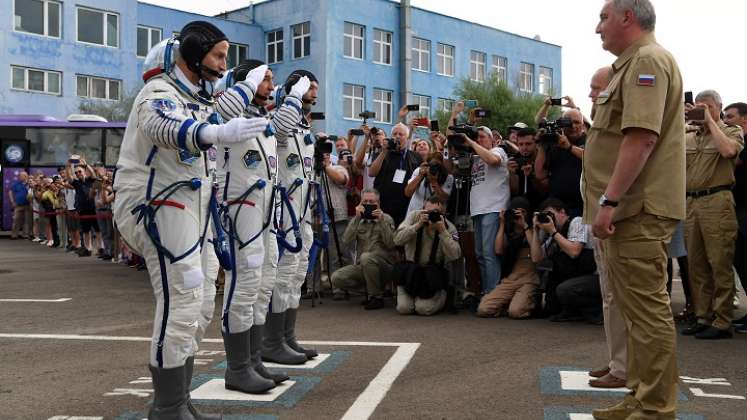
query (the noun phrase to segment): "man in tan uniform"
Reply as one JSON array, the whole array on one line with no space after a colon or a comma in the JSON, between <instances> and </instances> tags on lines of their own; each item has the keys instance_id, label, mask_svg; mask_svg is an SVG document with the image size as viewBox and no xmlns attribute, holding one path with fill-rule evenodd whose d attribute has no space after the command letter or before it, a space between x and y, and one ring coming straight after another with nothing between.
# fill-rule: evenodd
<instances>
[{"instance_id":1,"label":"man in tan uniform","mask_svg":"<svg viewBox=\"0 0 747 420\"><path fill-rule=\"evenodd\" d=\"M731 327L735 279L732 267L737 231L737 222L734 199L731 190L735 182L734 172L736 165L736 158L743 148L742 129L737 126L729 126L720 120L722 102L719 93L708 89L697 95L695 105L686 105L687 110L703 109L704 120L690 121L696 129L688 131L686 138L686 167L687 215L685 230L690 278L697 322L682 331L682 335L693 335L700 339L732 338Z\"/></svg>"},{"instance_id":2,"label":"man in tan uniform","mask_svg":"<svg viewBox=\"0 0 747 420\"><path fill-rule=\"evenodd\" d=\"M608 0L603 6L596 32L600 34L604 49L619 57L613 64L613 74L607 89L597 97L595 117L585 152L582 185L584 200L584 222L593 225L593 234L602 240L601 252L607 268L608 280L620 305L628 330L627 386L631 391L622 403L610 408L592 411L595 419L674 419L677 395L676 334L667 291L667 259L666 248L678 221L685 217L684 107L681 76L674 58L657 43L653 33L657 16L649 0Z\"/></svg>"},{"instance_id":3,"label":"man in tan uniform","mask_svg":"<svg viewBox=\"0 0 747 420\"><path fill-rule=\"evenodd\" d=\"M381 309L384 305L382 298L383 294L382 286L384 277L388 274L392 267L392 260L390 256L390 250L394 249L394 240L395 224L391 216L383 212L380 206L380 195L376 189L364 189L361 195L361 203L356 209L356 216L351 220L342 237L342 243L348 249L356 249L356 264L343 267L332 273L331 281L335 289L348 290L364 287L369 297L364 309L370 310Z\"/></svg>"}]
</instances>

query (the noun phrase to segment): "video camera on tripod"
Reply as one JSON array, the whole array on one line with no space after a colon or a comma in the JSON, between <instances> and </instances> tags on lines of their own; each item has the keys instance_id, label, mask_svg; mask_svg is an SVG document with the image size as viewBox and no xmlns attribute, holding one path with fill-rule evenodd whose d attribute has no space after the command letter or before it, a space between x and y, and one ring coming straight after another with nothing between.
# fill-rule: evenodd
<instances>
[{"instance_id":1,"label":"video camera on tripod","mask_svg":"<svg viewBox=\"0 0 747 420\"><path fill-rule=\"evenodd\" d=\"M455 176L460 177L469 177L471 174L473 148L467 144L462 134L473 140L477 140L478 136L478 130L473 126L464 124L447 127L454 133L447 136L449 148L453 149L454 153L451 154L451 159L456 170Z\"/></svg>"},{"instance_id":2,"label":"video camera on tripod","mask_svg":"<svg viewBox=\"0 0 747 420\"><path fill-rule=\"evenodd\" d=\"M545 131L540 135L539 142L540 146L546 149L557 144L559 140L559 137L563 129L573 127L573 121L569 118L559 118L553 121L541 121L539 124L539 128Z\"/></svg>"},{"instance_id":3,"label":"video camera on tripod","mask_svg":"<svg viewBox=\"0 0 747 420\"><path fill-rule=\"evenodd\" d=\"M317 173L322 171L324 168L324 158L325 154L331 154L333 149L333 140L331 136L315 134L314 153L314 169Z\"/></svg>"}]
</instances>

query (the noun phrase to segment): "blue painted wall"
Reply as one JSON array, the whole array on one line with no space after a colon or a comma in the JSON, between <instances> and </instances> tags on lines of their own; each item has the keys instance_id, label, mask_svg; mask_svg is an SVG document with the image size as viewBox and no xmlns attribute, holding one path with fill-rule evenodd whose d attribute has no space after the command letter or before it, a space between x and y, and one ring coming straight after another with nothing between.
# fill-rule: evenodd
<instances>
[{"instance_id":1,"label":"blue painted wall","mask_svg":"<svg viewBox=\"0 0 747 420\"><path fill-rule=\"evenodd\" d=\"M136 56L136 26L140 24L162 29L163 37L168 37L189 21L199 19L211 21L220 27L232 41L249 45L250 58L266 59L265 32L283 29L285 42L283 62L271 66L277 84L282 83L291 71L302 68L312 71L321 81L320 96L315 110L326 112L327 120L315 124L316 128L335 134L344 134L350 128L357 127L361 122L343 119L343 84L348 83L365 86L365 109L374 110L373 89L378 88L393 91L393 120L400 105L400 54L399 3L389 0L270 0L216 17L207 17L129 0L77 0L63 2L62 40L13 31L12 13L0 19L0 113L42 113L61 118L77 110L80 99L76 97L75 73L123 80L123 93L141 87L142 59ZM430 73L412 71L412 93L430 96L432 109L436 108L438 98L454 98L453 91L459 80L469 75L469 59L470 49L486 53L486 69L490 72L491 54L508 57L508 81L511 88L517 89L520 61L535 64L534 87L537 91L540 66L552 68L554 91L561 92L561 48L557 46L413 7L412 12L413 36L431 40ZM77 4L115 12L120 14L120 45L117 49L76 43L75 8ZM10 64L63 71L62 95L58 96L10 90ZM365 26L364 61L343 57L343 28L346 21ZM391 66L373 63L373 29L382 29L393 33L393 62ZM293 60L291 26L307 21L311 24L311 55ZM439 42L455 46L455 77L437 75L437 46ZM12 10L14 0L0 0L0 10Z\"/></svg>"}]
</instances>

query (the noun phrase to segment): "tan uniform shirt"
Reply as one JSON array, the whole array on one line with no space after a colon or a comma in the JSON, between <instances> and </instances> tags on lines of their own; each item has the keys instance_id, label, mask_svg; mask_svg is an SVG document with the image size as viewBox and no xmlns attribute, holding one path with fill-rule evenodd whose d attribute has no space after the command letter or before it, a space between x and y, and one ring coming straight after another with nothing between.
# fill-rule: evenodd
<instances>
[{"instance_id":1,"label":"tan uniform shirt","mask_svg":"<svg viewBox=\"0 0 747 420\"><path fill-rule=\"evenodd\" d=\"M728 159L721 156L709 132L697 131L687 133L686 138L686 189L689 193L726 185L733 185L735 181L734 172L736 165L736 157ZM744 146L741 128L727 125L722 121L718 121L717 125L726 136L737 144L738 149L737 156Z\"/></svg>"},{"instance_id":2,"label":"tan uniform shirt","mask_svg":"<svg viewBox=\"0 0 747 420\"><path fill-rule=\"evenodd\" d=\"M417 237L419 229L416 228L421 212L414 211L409 213L406 219L397 229L394 236L394 243L398 246L404 246L406 259L424 265L428 264L433 243L436 231L430 232L426 226L421 227L424 231L422 237L420 255L416 258L415 254L417 243ZM459 258L461 250L458 240L458 234L454 225L446 220L447 229L439 235L439 241L438 248L436 252L436 263L438 264L451 262Z\"/></svg>"},{"instance_id":3,"label":"tan uniform shirt","mask_svg":"<svg viewBox=\"0 0 747 420\"><path fill-rule=\"evenodd\" d=\"M584 198L584 223L592 224L599 208L598 200L605 191L615 167L625 130L629 128L640 128L652 131L658 135L658 140L645 166L626 194L622 197L614 217L615 221L627 218L643 212L654 215L675 219L685 219L685 137L684 106L681 76L677 64L671 54L657 43L653 34L649 33L623 52L613 64L613 75L608 87L597 99L595 117L587 142L583 163L582 190Z\"/></svg>"},{"instance_id":4,"label":"tan uniform shirt","mask_svg":"<svg viewBox=\"0 0 747 420\"><path fill-rule=\"evenodd\" d=\"M356 246L356 253L359 262L361 254L371 252L388 258L390 252L394 247L393 237L395 229L394 222L391 216L384 214L381 220L365 220L358 216L354 217L349 224L344 233L342 239L343 246Z\"/></svg>"}]
</instances>

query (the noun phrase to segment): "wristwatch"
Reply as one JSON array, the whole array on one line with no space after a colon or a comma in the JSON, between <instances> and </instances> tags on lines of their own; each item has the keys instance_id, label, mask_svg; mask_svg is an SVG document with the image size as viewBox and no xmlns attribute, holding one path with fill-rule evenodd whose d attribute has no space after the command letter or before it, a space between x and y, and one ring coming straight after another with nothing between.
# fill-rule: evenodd
<instances>
[{"instance_id":1,"label":"wristwatch","mask_svg":"<svg viewBox=\"0 0 747 420\"><path fill-rule=\"evenodd\" d=\"M618 206L619 202L615 201L609 200L607 196L603 194L599 199L599 203L600 207L610 207L614 208Z\"/></svg>"}]
</instances>

